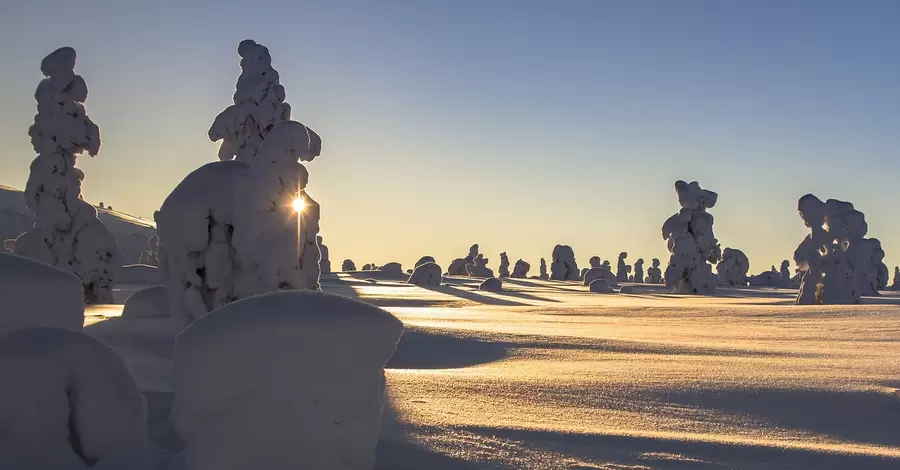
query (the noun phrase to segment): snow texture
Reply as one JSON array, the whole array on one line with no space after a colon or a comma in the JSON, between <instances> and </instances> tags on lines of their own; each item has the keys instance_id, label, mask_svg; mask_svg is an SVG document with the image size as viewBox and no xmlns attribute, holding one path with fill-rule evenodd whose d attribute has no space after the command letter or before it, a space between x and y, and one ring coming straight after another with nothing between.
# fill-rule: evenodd
<instances>
[{"instance_id":1,"label":"snow texture","mask_svg":"<svg viewBox=\"0 0 900 470\"><path fill-rule=\"evenodd\" d=\"M616 278L618 282L628 282L630 273L632 268L625 261L628 255L627 252L621 252L618 257Z\"/></svg>"},{"instance_id":2,"label":"snow texture","mask_svg":"<svg viewBox=\"0 0 900 470\"><path fill-rule=\"evenodd\" d=\"M255 158L268 134L279 123L290 120L291 116L291 107L285 100L286 96L284 87L279 83L279 73L271 66L271 57L267 48L250 40L244 40L239 43L238 53L241 58L240 65L242 70L236 84L236 90L233 96L233 104L220 113L215 119L208 133L209 139L214 142L222 140L218 155L221 160L233 160L251 162Z\"/></svg>"},{"instance_id":3,"label":"snow texture","mask_svg":"<svg viewBox=\"0 0 900 470\"><path fill-rule=\"evenodd\" d=\"M862 295L878 295L879 285L887 283L887 268L883 263L884 253L878 240L864 238L869 229L863 213L855 209L851 203L832 199L823 202L811 193L799 198L797 210L810 232L794 252L794 261L803 272L796 304L859 304Z\"/></svg>"},{"instance_id":4,"label":"snow texture","mask_svg":"<svg viewBox=\"0 0 900 470\"><path fill-rule=\"evenodd\" d=\"M75 167L77 156L85 151L92 157L97 155L101 146L99 129L86 114L84 106L88 91L85 80L74 72L76 53L72 47L63 47L46 56L41 63L41 71L46 78L40 82L35 93L38 111L28 133L37 156L31 164L25 191L26 205L35 215L35 226L20 236L15 245L15 253L73 272L82 280L86 303L113 303L112 290L115 274L121 264L121 253L114 239L97 217L96 209L80 197L84 173Z\"/></svg>"},{"instance_id":5,"label":"snow texture","mask_svg":"<svg viewBox=\"0 0 900 470\"><path fill-rule=\"evenodd\" d=\"M614 290L606 279L599 278L590 282L589 287L590 292L597 293L614 293Z\"/></svg>"},{"instance_id":6,"label":"snow texture","mask_svg":"<svg viewBox=\"0 0 900 470\"><path fill-rule=\"evenodd\" d=\"M606 281L608 285L613 287L617 286L617 277L606 268L601 266L602 267L590 268L584 275L582 281L584 286L589 286L595 279L602 279Z\"/></svg>"},{"instance_id":7,"label":"snow texture","mask_svg":"<svg viewBox=\"0 0 900 470\"><path fill-rule=\"evenodd\" d=\"M638 283L644 283L644 268L643 270L644 261L641 257L634 263L634 269L633 282Z\"/></svg>"},{"instance_id":8,"label":"snow texture","mask_svg":"<svg viewBox=\"0 0 900 470\"><path fill-rule=\"evenodd\" d=\"M651 267L647 269L647 274L646 283L651 284L660 284L662 281L662 273L660 267L660 260L656 258L653 258Z\"/></svg>"},{"instance_id":9,"label":"snow texture","mask_svg":"<svg viewBox=\"0 0 900 470\"><path fill-rule=\"evenodd\" d=\"M556 245L553 250L552 255L552 262L550 268L550 279L555 280L576 280L580 277L580 272L577 266L573 249L567 245Z\"/></svg>"},{"instance_id":10,"label":"snow texture","mask_svg":"<svg viewBox=\"0 0 900 470\"><path fill-rule=\"evenodd\" d=\"M147 317L158 317L169 316L169 308L168 295L165 286L154 286L139 291L129 297L125 302L121 316L124 318Z\"/></svg>"},{"instance_id":11,"label":"snow texture","mask_svg":"<svg viewBox=\"0 0 900 470\"><path fill-rule=\"evenodd\" d=\"M343 272L350 272L357 271L356 265L353 261L349 259L345 259L342 263L342 268L341 268Z\"/></svg>"},{"instance_id":12,"label":"snow texture","mask_svg":"<svg viewBox=\"0 0 900 470\"><path fill-rule=\"evenodd\" d=\"M484 257L482 254L478 254L474 258L472 263L466 265L466 271L468 276L473 277L489 278L494 276L493 271L489 268L487 266L489 259Z\"/></svg>"},{"instance_id":13,"label":"snow texture","mask_svg":"<svg viewBox=\"0 0 900 470\"><path fill-rule=\"evenodd\" d=\"M427 263L417 265L407 282L409 284L424 286L439 286L442 281L442 271L440 266L433 262L425 262Z\"/></svg>"},{"instance_id":14,"label":"snow texture","mask_svg":"<svg viewBox=\"0 0 900 470\"><path fill-rule=\"evenodd\" d=\"M346 470L370 469L373 465L385 398L384 365L393 354L404 327L392 314L366 303L322 292L293 291L266 294L232 303L195 322L178 336L175 348L174 397L171 416L175 430L186 444L175 468L185 470L289 469Z\"/></svg>"},{"instance_id":15,"label":"snow texture","mask_svg":"<svg viewBox=\"0 0 900 470\"><path fill-rule=\"evenodd\" d=\"M530 264L525 261L521 259L518 259L515 264L511 273L510 277L515 278L527 278L528 273L530 269Z\"/></svg>"},{"instance_id":16,"label":"snow texture","mask_svg":"<svg viewBox=\"0 0 900 470\"><path fill-rule=\"evenodd\" d=\"M500 255L500 263L498 271L500 277L510 277L510 270L509 272L510 262L508 256L506 252L502 252Z\"/></svg>"},{"instance_id":17,"label":"snow texture","mask_svg":"<svg viewBox=\"0 0 900 470\"><path fill-rule=\"evenodd\" d=\"M221 306L242 298L283 289L305 289L313 279L318 285L319 261L316 234L318 230L318 205L304 191L309 175L300 161L310 161L320 154L321 142L316 134L296 121L284 121L272 130L252 163L225 161L206 164L188 175L170 194L155 215L160 242L163 279L169 291L172 316L186 324ZM299 219L291 204L297 197L305 199L306 205Z\"/></svg>"},{"instance_id":18,"label":"snow texture","mask_svg":"<svg viewBox=\"0 0 900 470\"><path fill-rule=\"evenodd\" d=\"M80 279L67 271L29 259L12 254L0 253L0 297L3 306L0 312L0 335L18 330L42 326L53 327L81 331L84 321L84 290Z\"/></svg>"},{"instance_id":19,"label":"snow texture","mask_svg":"<svg viewBox=\"0 0 900 470\"><path fill-rule=\"evenodd\" d=\"M697 182L686 183L680 180L674 184L681 210L666 220L662 228L662 236L667 242L670 258L665 274L665 284L672 293L710 295L714 293L718 282L708 263L717 263L721 258L721 249L713 233L714 217L706 211L717 203L717 193L702 189Z\"/></svg>"},{"instance_id":20,"label":"snow texture","mask_svg":"<svg viewBox=\"0 0 900 470\"><path fill-rule=\"evenodd\" d=\"M543 258L540 259L539 275L539 279L546 280L550 279L547 270L546 260Z\"/></svg>"},{"instance_id":21,"label":"snow texture","mask_svg":"<svg viewBox=\"0 0 900 470\"><path fill-rule=\"evenodd\" d=\"M320 254L320 274L331 274L331 263L329 258L329 254L328 247L322 243L323 239L322 236L317 236L317 241L318 247Z\"/></svg>"},{"instance_id":22,"label":"snow texture","mask_svg":"<svg viewBox=\"0 0 900 470\"><path fill-rule=\"evenodd\" d=\"M3 469L120 470L153 470L149 447L144 400L121 357L108 346L87 335L62 329L41 327L19 331L0 337L0 374L3 378L0 396L0 454L8 465Z\"/></svg>"},{"instance_id":23,"label":"snow texture","mask_svg":"<svg viewBox=\"0 0 900 470\"><path fill-rule=\"evenodd\" d=\"M748 282L749 263L749 259L741 250L730 248L725 248L722 254L722 260L717 264L716 269L720 283L725 285L742 286L746 286Z\"/></svg>"},{"instance_id":24,"label":"snow texture","mask_svg":"<svg viewBox=\"0 0 900 470\"><path fill-rule=\"evenodd\" d=\"M163 284L161 270L154 266L141 264L131 265L122 266L117 280L122 284L140 284L159 285Z\"/></svg>"},{"instance_id":25,"label":"snow texture","mask_svg":"<svg viewBox=\"0 0 900 470\"><path fill-rule=\"evenodd\" d=\"M422 256L414 265L414 267L418 267L424 264L429 263L436 263L436 260L431 256Z\"/></svg>"},{"instance_id":26,"label":"snow texture","mask_svg":"<svg viewBox=\"0 0 900 470\"><path fill-rule=\"evenodd\" d=\"M479 290L491 292L499 292L503 291L502 284L502 280L498 278L493 277L489 277L480 283Z\"/></svg>"}]
</instances>

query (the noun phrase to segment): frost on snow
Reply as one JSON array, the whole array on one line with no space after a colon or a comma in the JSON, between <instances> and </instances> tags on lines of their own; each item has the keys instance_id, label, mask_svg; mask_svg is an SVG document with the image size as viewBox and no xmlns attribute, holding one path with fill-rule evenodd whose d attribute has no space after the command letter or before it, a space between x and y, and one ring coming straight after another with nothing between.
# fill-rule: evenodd
<instances>
[{"instance_id":1,"label":"frost on snow","mask_svg":"<svg viewBox=\"0 0 900 470\"><path fill-rule=\"evenodd\" d=\"M510 277L510 273L509 269L510 263L508 256L506 252L502 252L500 255L500 263L498 273L500 277Z\"/></svg>"},{"instance_id":2,"label":"frost on snow","mask_svg":"<svg viewBox=\"0 0 900 470\"><path fill-rule=\"evenodd\" d=\"M144 400L121 357L108 346L85 334L62 329L41 327L19 331L0 337L0 374L3 378L0 396L0 455L14 469L109 469L152 470Z\"/></svg>"},{"instance_id":3,"label":"frost on snow","mask_svg":"<svg viewBox=\"0 0 900 470\"><path fill-rule=\"evenodd\" d=\"M346 259L342 262L342 266L341 270L344 272L352 272L357 270L355 263L351 260L350 259Z\"/></svg>"},{"instance_id":4,"label":"frost on snow","mask_svg":"<svg viewBox=\"0 0 900 470\"><path fill-rule=\"evenodd\" d=\"M253 161L269 132L280 123L291 119L291 107L285 100L285 89L279 82L279 74L271 65L271 57L267 48L249 39L239 42L238 53L241 58L240 64L242 71L237 81L232 105L227 108L216 117L208 133L210 140L214 142L222 140L218 155L221 160Z\"/></svg>"},{"instance_id":5,"label":"frost on snow","mask_svg":"<svg viewBox=\"0 0 900 470\"><path fill-rule=\"evenodd\" d=\"M721 258L721 249L713 233L713 216L706 211L717 203L717 193L702 189L697 182L686 183L680 180L674 184L681 210L666 220L662 228L662 236L667 242L670 258L665 274L666 286L672 293L712 295L716 289L717 279L709 263L717 263Z\"/></svg>"},{"instance_id":6,"label":"frost on snow","mask_svg":"<svg viewBox=\"0 0 900 470\"><path fill-rule=\"evenodd\" d=\"M725 248L722 254L722 260L717 264L716 268L720 284L739 286L746 286L748 282L749 263L749 259L741 250L729 248Z\"/></svg>"},{"instance_id":7,"label":"frost on snow","mask_svg":"<svg viewBox=\"0 0 900 470\"><path fill-rule=\"evenodd\" d=\"M552 252L552 262L550 268L550 279L555 280L576 280L580 277L580 272L577 266L573 249L567 245L556 245Z\"/></svg>"},{"instance_id":8,"label":"frost on snow","mask_svg":"<svg viewBox=\"0 0 900 470\"><path fill-rule=\"evenodd\" d=\"M798 210L810 232L794 252L794 260L802 274L797 304L848 304L859 303L862 295L878 295L878 287L887 282L887 268L883 263L884 253L878 240L864 238L869 229L863 213L855 209L851 203L832 199L823 202L811 193L799 198Z\"/></svg>"},{"instance_id":9,"label":"frost on snow","mask_svg":"<svg viewBox=\"0 0 900 470\"><path fill-rule=\"evenodd\" d=\"M643 270L644 261L641 257L634 263L634 271L633 282L638 283L644 283L644 268Z\"/></svg>"},{"instance_id":10,"label":"frost on snow","mask_svg":"<svg viewBox=\"0 0 900 470\"><path fill-rule=\"evenodd\" d=\"M423 286L440 286L442 279L442 271L440 266L433 262L426 262L423 264L418 264L414 269L407 282L409 284Z\"/></svg>"},{"instance_id":11,"label":"frost on snow","mask_svg":"<svg viewBox=\"0 0 900 470\"><path fill-rule=\"evenodd\" d=\"M660 267L660 260L656 258L652 258L652 266L647 270L647 274L646 283L651 284L658 284L662 282L662 273Z\"/></svg>"},{"instance_id":12,"label":"frost on snow","mask_svg":"<svg viewBox=\"0 0 900 470\"><path fill-rule=\"evenodd\" d=\"M323 244L323 239L321 235L316 238L320 254L320 274L331 274L331 263L329 258L329 254L328 247Z\"/></svg>"},{"instance_id":13,"label":"frost on snow","mask_svg":"<svg viewBox=\"0 0 900 470\"><path fill-rule=\"evenodd\" d=\"M483 254L477 254L474 258L472 263L466 265L466 271L468 276L473 277L493 277L494 275L493 271L486 266L490 259L484 257Z\"/></svg>"},{"instance_id":14,"label":"frost on snow","mask_svg":"<svg viewBox=\"0 0 900 470\"><path fill-rule=\"evenodd\" d=\"M80 331L84 322L84 290L80 279L67 271L16 255L4 253L0 253L0 298L2 302L0 309L0 336L13 331L41 326L61 328Z\"/></svg>"},{"instance_id":15,"label":"frost on snow","mask_svg":"<svg viewBox=\"0 0 900 470\"><path fill-rule=\"evenodd\" d=\"M186 445L180 458L184 470L295 469L343 470L369 469L373 467L385 396L384 365L393 354L404 325L390 313L365 303L332 294L293 291L270 293L232 303L198 320L179 335L175 348L173 426Z\"/></svg>"},{"instance_id":16,"label":"frost on snow","mask_svg":"<svg viewBox=\"0 0 900 470\"><path fill-rule=\"evenodd\" d=\"M516 278L526 278L530 269L530 264L521 259L518 259L513 267L513 271L509 277Z\"/></svg>"},{"instance_id":17,"label":"frost on snow","mask_svg":"<svg viewBox=\"0 0 900 470\"><path fill-rule=\"evenodd\" d=\"M84 106L88 91L85 80L74 72L76 53L71 47L63 47L45 57L41 63L41 71L47 77L40 82L35 93L38 111L29 130L32 144L37 154L30 167L30 173L25 189L26 205L35 215L35 226L16 239L15 253L73 272L82 280L86 303L112 303L112 288L115 274L122 262L118 245L97 217L96 209L80 197L84 173L75 167L77 155L86 152L91 156L96 156L100 148L99 128L86 114Z\"/></svg>"},{"instance_id":18,"label":"frost on snow","mask_svg":"<svg viewBox=\"0 0 900 470\"><path fill-rule=\"evenodd\" d=\"M299 161L310 161L320 154L321 142L317 134L296 121L285 121L271 130L253 162L225 161L206 164L188 175L165 200L155 215L161 247L163 278L169 292L172 315L186 324L227 303L258 294L284 289L305 289L313 279L318 284L319 262L317 238L319 207L304 191L308 180L307 170ZM293 207L294 198L302 198L307 202L299 218Z\"/></svg>"},{"instance_id":19,"label":"frost on snow","mask_svg":"<svg viewBox=\"0 0 900 470\"><path fill-rule=\"evenodd\" d=\"M631 273L631 267L625 261L628 255L627 252L621 252L618 257L616 278L618 282L628 282L629 278L629 273Z\"/></svg>"}]
</instances>

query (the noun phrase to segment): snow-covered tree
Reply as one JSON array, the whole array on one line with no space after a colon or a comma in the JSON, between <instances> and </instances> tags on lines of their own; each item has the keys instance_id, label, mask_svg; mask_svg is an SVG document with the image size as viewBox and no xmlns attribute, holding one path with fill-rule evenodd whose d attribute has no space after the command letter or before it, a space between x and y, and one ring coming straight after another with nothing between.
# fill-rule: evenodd
<instances>
[{"instance_id":1,"label":"snow-covered tree","mask_svg":"<svg viewBox=\"0 0 900 470\"><path fill-rule=\"evenodd\" d=\"M63 47L46 56L41 63L41 70L45 77L39 84L35 93L38 112L28 132L37 155L32 163L25 193L27 207L35 214L35 227L18 237L15 247L16 253L73 272L83 281L86 303L112 303L112 288L115 274L121 264L121 254L114 239L97 217L97 210L81 198L81 189L85 174L75 166L78 155L84 152L96 157L101 145L99 129L86 114L84 104L89 92L84 79L75 73L76 51L70 47Z\"/></svg>"},{"instance_id":2,"label":"snow-covered tree","mask_svg":"<svg viewBox=\"0 0 900 470\"><path fill-rule=\"evenodd\" d=\"M552 252L552 262L550 268L550 279L555 280L577 280L580 275L580 270L578 269L573 249L567 245L556 245Z\"/></svg>"},{"instance_id":3,"label":"snow-covered tree","mask_svg":"<svg viewBox=\"0 0 900 470\"><path fill-rule=\"evenodd\" d=\"M666 220L662 228L662 236L667 242L668 249L671 254L669 263L665 273L666 286L672 292L686 294L713 294L716 288L717 278L712 272L710 263L717 263L721 258L721 249L713 233L713 216L706 211L717 203L717 193L702 189L697 182L687 183L679 180L674 184L681 210Z\"/></svg>"},{"instance_id":4,"label":"snow-covered tree","mask_svg":"<svg viewBox=\"0 0 900 470\"><path fill-rule=\"evenodd\" d=\"M502 252L500 255L500 265L498 271L500 277L509 277L510 275L509 266L510 268L510 262L508 256L506 252Z\"/></svg>"},{"instance_id":5,"label":"snow-covered tree","mask_svg":"<svg viewBox=\"0 0 900 470\"><path fill-rule=\"evenodd\" d=\"M216 117L208 133L210 140L214 142L222 140L218 155L221 160L235 160L249 162L254 159L267 135L278 123L291 120L291 107L285 100L285 89L279 82L279 74L271 65L271 57L267 48L251 40L243 40L238 47L238 53L241 58L240 64L242 71L238 78L232 104Z\"/></svg>"},{"instance_id":6,"label":"snow-covered tree","mask_svg":"<svg viewBox=\"0 0 900 470\"><path fill-rule=\"evenodd\" d=\"M748 282L749 263L749 259L741 250L730 248L725 248L722 255L722 259L716 266L717 271L720 283L725 285L746 286Z\"/></svg>"}]
</instances>

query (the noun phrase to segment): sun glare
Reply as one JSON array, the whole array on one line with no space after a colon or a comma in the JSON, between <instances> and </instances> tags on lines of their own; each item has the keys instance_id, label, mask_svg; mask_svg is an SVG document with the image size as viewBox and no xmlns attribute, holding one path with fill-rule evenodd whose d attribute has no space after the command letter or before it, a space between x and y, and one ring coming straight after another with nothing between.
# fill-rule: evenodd
<instances>
[{"instance_id":1,"label":"sun glare","mask_svg":"<svg viewBox=\"0 0 900 470\"><path fill-rule=\"evenodd\" d=\"M299 213L303 211L306 205L305 201L302 197L298 197L293 201L292 205L294 209L297 213Z\"/></svg>"}]
</instances>

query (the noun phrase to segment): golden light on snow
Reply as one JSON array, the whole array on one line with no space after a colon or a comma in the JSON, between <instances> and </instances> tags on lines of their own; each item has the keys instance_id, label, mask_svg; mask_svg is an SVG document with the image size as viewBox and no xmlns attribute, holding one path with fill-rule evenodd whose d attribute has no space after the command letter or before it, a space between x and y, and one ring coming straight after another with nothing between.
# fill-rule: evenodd
<instances>
[{"instance_id":1,"label":"golden light on snow","mask_svg":"<svg viewBox=\"0 0 900 470\"><path fill-rule=\"evenodd\" d=\"M305 208L306 204L305 200L301 197L297 197L293 202L292 205L294 210L298 213L302 212Z\"/></svg>"}]
</instances>

